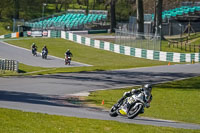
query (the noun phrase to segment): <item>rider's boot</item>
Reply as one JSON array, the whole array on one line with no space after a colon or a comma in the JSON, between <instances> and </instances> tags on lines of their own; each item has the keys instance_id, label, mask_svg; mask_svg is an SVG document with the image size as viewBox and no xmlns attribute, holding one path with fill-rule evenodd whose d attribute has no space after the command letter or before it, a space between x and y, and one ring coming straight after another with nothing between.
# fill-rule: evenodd
<instances>
[{"instance_id":1,"label":"rider's boot","mask_svg":"<svg viewBox=\"0 0 200 133\"><path fill-rule=\"evenodd\" d=\"M140 114L143 114L144 112L144 108L142 108L140 112Z\"/></svg>"}]
</instances>

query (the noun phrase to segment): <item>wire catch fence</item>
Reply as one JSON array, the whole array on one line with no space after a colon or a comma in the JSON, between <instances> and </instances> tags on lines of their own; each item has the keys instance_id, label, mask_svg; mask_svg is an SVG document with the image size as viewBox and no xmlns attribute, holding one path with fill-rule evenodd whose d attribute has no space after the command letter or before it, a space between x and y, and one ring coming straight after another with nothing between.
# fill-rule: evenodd
<instances>
[{"instance_id":1,"label":"wire catch fence","mask_svg":"<svg viewBox=\"0 0 200 133\"><path fill-rule=\"evenodd\" d=\"M155 50L160 51L161 49L161 38L160 36L156 36L153 34L148 34L140 33L130 32L125 30L121 30L117 29L115 32L115 43L118 44L126 46L128 46L136 48L146 49L151 50Z\"/></svg>"}]
</instances>

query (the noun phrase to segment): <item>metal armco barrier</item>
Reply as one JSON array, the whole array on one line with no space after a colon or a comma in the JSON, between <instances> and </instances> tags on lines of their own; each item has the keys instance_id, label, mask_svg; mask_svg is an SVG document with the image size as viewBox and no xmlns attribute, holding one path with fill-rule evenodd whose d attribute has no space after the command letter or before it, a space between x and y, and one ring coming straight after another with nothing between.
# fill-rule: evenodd
<instances>
[{"instance_id":1,"label":"metal armco barrier","mask_svg":"<svg viewBox=\"0 0 200 133\"><path fill-rule=\"evenodd\" d=\"M18 61L13 60L1 59L0 60L0 70L7 70L14 71L18 72Z\"/></svg>"}]
</instances>

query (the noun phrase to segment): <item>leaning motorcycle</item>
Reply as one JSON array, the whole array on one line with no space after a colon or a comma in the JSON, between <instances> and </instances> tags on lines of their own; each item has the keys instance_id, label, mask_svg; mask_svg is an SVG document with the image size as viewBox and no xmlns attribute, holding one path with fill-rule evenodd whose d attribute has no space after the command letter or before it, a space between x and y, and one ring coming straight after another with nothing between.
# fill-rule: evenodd
<instances>
[{"instance_id":1,"label":"leaning motorcycle","mask_svg":"<svg viewBox=\"0 0 200 133\"><path fill-rule=\"evenodd\" d=\"M109 111L110 116L115 117L119 115L127 116L130 119L132 119L139 115L141 113L143 113L144 107L147 107L147 103L145 101L144 103L145 95L142 91L142 93L132 95L132 96L126 98L122 101L121 102L116 104L111 108L110 113Z\"/></svg>"}]
</instances>

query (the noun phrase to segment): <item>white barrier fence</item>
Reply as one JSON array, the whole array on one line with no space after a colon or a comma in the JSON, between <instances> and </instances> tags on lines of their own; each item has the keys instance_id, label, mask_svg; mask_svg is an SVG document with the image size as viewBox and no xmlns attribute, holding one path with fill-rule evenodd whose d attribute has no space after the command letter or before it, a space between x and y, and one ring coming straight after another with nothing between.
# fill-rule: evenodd
<instances>
[{"instance_id":1,"label":"white barrier fence","mask_svg":"<svg viewBox=\"0 0 200 133\"><path fill-rule=\"evenodd\" d=\"M139 48L135 48L133 47L116 44L115 44L108 42L98 40L94 40L90 38L68 32L62 31L61 34L61 38L65 39L85 45L100 49L111 51L117 53L133 56L135 57L148 59L155 60L170 62L200 62L200 53L183 53L167 52L152 50L143 49Z\"/></svg>"},{"instance_id":2,"label":"white barrier fence","mask_svg":"<svg viewBox=\"0 0 200 133\"><path fill-rule=\"evenodd\" d=\"M61 32L51 31L49 29L48 33L48 37L54 37L50 35L56 34L56 37L60 37L71 41L76 42L80 44L89 46L100 49L106 50L117 53L128 55L136 57L148 59L155 60L170 62L200 62L200 52L198 53L182 53L168 52L153 50L144 49L140 48L136 48L134 47L121 45L103 41L97 40L79 35L70 32L62 31ZM14 34L2 35L0 38L4 38L15 37L15 32ZM16 35L17 37L17 32Z\"/></svg>"},{"instance_id":3,"label":"white barrier fence","mask_svg":"<svg viewBox=\"0 0 200 133\"><path fill-rule=\"evenodd\" d=\"M1 59L0 60L0 70L5 70L14 71L18 72L18 61L13 60Z\"/></svg>"}]
</instances>

